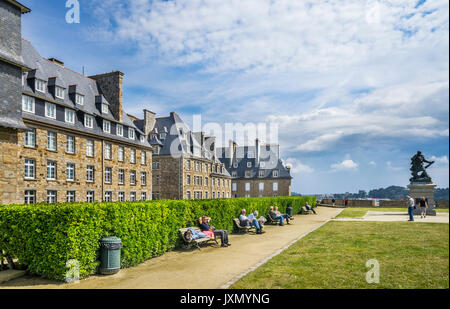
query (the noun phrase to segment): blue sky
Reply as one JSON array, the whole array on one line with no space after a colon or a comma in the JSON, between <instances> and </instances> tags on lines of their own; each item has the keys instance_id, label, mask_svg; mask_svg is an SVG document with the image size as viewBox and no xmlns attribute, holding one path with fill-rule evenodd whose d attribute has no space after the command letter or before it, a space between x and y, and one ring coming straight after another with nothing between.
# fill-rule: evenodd
<instances>
[{"instance_id":1,"label":"blue sky","mask_svg":"<svg viewBox=\"0 0 450 309\"><path fill-rule=\"evenodd\" d=\"M125 73L124 105L127 112L141 117L143 107L152 110L162 117L175 110L191 125L193 114L201 114L204 123L274 123L278 125L278 136L283 159L293 165L293 191L301 193L323 193L354 192L393 185L407 186L409 177L409 159L418 149L436 162L429 172L438 187L448 187L449 169L449 0L394 1L390 0L303 1L281 0L171 0L138 0L122 1L79 0L81 11L81 24L66 24L66 0L21 0L33 11L23 16L23 36L32 42L42 56L59 58L71 69L81 72L84 65L88 76L118 69Z\"/></svg>"}]
</instances>

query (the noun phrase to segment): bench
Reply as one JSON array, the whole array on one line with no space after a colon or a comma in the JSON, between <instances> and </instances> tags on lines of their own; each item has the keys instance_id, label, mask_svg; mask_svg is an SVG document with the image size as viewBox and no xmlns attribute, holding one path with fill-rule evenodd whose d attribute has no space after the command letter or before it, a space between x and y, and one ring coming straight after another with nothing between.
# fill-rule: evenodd
<instances>
[{"instance_id":1,"label":"bench","mask_svg":"<svg viewBox=\"0 0 450 309\"><path fill-rule=\"evenodd\" d=\"M302 214L306 214L305 215L313 213L312 212L312 211L308 209L304 206L302 208Z\"/></svg>"},{"instance_id":2,"label":"bench","mask_svg":"<svg viewBox=\"0 0 450 309\"><path fill-rule=\"evenodd\" d=\"M204 244L206 245L209 241L213 241L217 244L218 244L217 240L214 238L209 237L194 239L196 240L187 241L184 235L185 235L185 232L190 228L182 228L178 230L181 235L182 240L183 238L184 247L187 249L193 246L194 246L199 250L201 250L200 245L200 244ZM194 230L198 232L202 232L197 228L193 227Z\"/></svg>"},{"instance_id":3,"label":"bench","mask_svg":"<svg viewBox=\"0 0 450 309\"><path fill-rule=\"evenodd\" d=\"M253 229L254 229L256 233L256 227L254 226L243 226L240 224L240 220L238 218L234 218L233 221L238 232L241 233L243 232L244 233L251 231Z\"/></svg>"},{"instance_id":4,"label":"bench","mask_svg":"<svg viewBox=\"0 0 450 309\"><path fill-rule=\"evenodd\" d=\"M276 225L279 224L280 219L279 221L279 219L274 220L268 215L266 216L267 222L265 223L270 224Z\"/></svg>"}]
</instances>

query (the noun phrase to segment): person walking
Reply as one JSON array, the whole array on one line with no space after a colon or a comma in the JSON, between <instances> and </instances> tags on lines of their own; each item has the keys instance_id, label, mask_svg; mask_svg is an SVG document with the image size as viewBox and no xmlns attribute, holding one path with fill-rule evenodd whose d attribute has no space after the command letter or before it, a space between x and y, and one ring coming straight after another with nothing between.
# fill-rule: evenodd
<instances>
[{"instance_id":1,"label":"person walking","mask_svg":"<svg viewBox=\"0 0 450 309\"><path fill-rule=\"evenodd\" d=\"M415 202L413 198L411 196L407 196L406 198L408 202L408 210L409 220L407 221L414 221L414 216L413 214L415 206Z\"/></svg>"}]
</instances>

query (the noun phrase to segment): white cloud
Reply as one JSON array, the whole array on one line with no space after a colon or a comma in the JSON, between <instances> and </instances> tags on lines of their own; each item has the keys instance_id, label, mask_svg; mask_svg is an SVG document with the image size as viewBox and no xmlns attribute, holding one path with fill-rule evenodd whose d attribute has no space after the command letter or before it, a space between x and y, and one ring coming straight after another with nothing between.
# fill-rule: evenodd
<instances>
[{"instance_id":1,"label":"white cloud","mask_svg":"<svg viewBox=\"0 0 450 309\"><path fill-rule=\"evenodd\" d=\"M350 159L346 159L348 160L344 160L341 162L336 164L332 164L331 167L334 170L339 171L350 170L354 170L358 169L359 164Z\"/></svg>"},{"instance_id":2,"label":"white cloud","mask_svg":"<svg viewBox=\"0 0 450 309\"><path fill-rule=\"evenodd\" d=\"M314 172L314 169L311 167L307 165L301 163L298 159L294 158L288 158L285 163L288 164L290 164L292 166L291 171L292 174L309 174Z\"/></svg>"},{"instance_id":3,"label":"white cloud","mask_svg":"<svg viewBox=\"0 0 450 309\"><path fill-rule=\"evenodd\" d=\"M375 161L374 162L373 160L369 162L369 165L374 166L376 166L377 165Z\"/></svg>"},{"instance_id":4,"label":"white cloud","mask_svg":"<svg viewBox=\"0 0 450 309\"><path fill-rule=\"evenodd\" d=\"M433 155L429 160L430 161L435 161L436 163L436 165L443 166L448 166L449 164L449 160L447 156L445 156L437 157Z\"/></svg>"}]
</instances>

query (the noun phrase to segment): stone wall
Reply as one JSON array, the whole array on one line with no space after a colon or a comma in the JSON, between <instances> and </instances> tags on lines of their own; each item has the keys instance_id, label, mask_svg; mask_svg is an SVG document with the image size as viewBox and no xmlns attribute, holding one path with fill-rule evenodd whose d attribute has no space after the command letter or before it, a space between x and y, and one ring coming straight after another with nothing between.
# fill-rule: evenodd
<instances>
[{"instance_id":1,"label":"stone wall","mask_svg":"<svg viewBox=\"0 0 450 309\"><path fill-rule=\"evenodd\" d=\"M0 127L0 189L0 203L6 204L17 203L22 203L21 197L17 193L18 187L21 180L18 176L19 172L18 146L17 142L18 136L17 130Z\"/></svg>"},{"instance_id":2,"label":"stone wall","mask_svg":"<svg viewBox=\"0 0 450 309\"><path fill-rule=\"evenodd\" d=\"M448 210L449 206L449 201L447 200L445 201L436 201L436 208L442 208L440 209L447 208Z\"/></svg>"},{"instance_id":3,"label":"stone wall","mask_svg":"<svg viewBox=\"0 0 450 309\"><path fill-rule=\"evenodd\" d=\"M392 208L408 208L407 200L379 200L379 207ZM349 207L371 207L375 206L375 201L371 200L349 200ZM436 208L449 208L449 201L436 201ZM344 199L336 199L335 204L337 206L344 206ZM320 202L323 204L332 205L332 199L324 199Z\"/></svg>"},{"instance_id":4,"label":"stone wall","mask_svg":"<svg viewBox=\"0 0 450 309\"><path fill-rule=\"evenodd\" d=\"M349 200L348 203L348 207L372 207L376 205L375 202L376 201L368 200ZM335 205L338 206L343 206L345 205L344 201L346 200L342 199L335 199ZM323 199L321 202L321 204L332 205L332 199Z\"/></svg>"},{"instance_id":5,"label":"stone wall","mask_svg":"<svg viewBox=\"0 0 450 309\"><path fill-rule=\"evenodd\" d=\"M247 196L254 197L290 196L291 194L291 180L283 178L274 178L270 179L264 178L258 179L250 178L248 179L234 179L231 181L237 185L237 191L232 191L232 197L245 197ZM278 190L276 191L273 190L273 183L278 183ZM250 191L246 191L245 186L246 183L250 183ZM264 182L264 190L260 191L259 184Z\"/></svg>"},{"instance_id":6,"label":"stone wall","mask_svg":"<svg viewBox=\"0 0 450 309\"><path fill-rule=\"evenodd\" d=\"M122 145L125 150L125 158L123 163L118 161L118 143L107 141L112 147L112 160L103 160L103 142L98 138L76 134L75 133L35 124L26 124L36 130L36 148L30 148L24 147L24 132L19 133L18 143L19 147L19 180L24 184L18 188L19 203L23 202L24 190L35 190L37 202L47 202L47 190L57 191L57 202L66 202L67 191L76 191L76 201L82 202L86 201L86 191L94 191L94 197L96 201L103 201L105 191L112 191L112 201L118 201L118 192L124 191L125 200L129 200L131 192L136 192L136 199L140 200L141 192L146 192L147 199L151 199L152 188L151 163L152 158L151 152L144 149ZM24 165L25 159L35 159L35 179L24 179ZM47 131L57 132L57 151L47 150ZM57 175L56 180L47 180L47 164L48 160L57 162ZM75 163L75 181L67 181L66 169L66 163ZM66 153L67 134L75 137L75 154ZM103 167L112 167L112 179L111 184L104 183ZM94 141L94 157L86 157L86 144L88 139ZM88 164L94 166L94 182L88 182L86 178L86 172ZM123 186L118 183L118 169L125 169L125 180ZM132 170L136 171L136 185L130 185L130 174ZM141 171L147 173L147 185L142 185L140 179ZM131 148L136 149L136 163L130 163ZM141 165L141 151L146 151L147 165Z\"/></svg>"},{"instance_id":7,"label":"stone wall","mask_svg":"<svg viewBox=\"0 0 450 309\"><path fill-rule=\"evenodd\" d=\"M122 111L123 89L123 75L125 74L119 71L114 71L114 72L91 76L89 77L97 81L97 84L100 88L102 93L110 105L111 111L116 118L122 123L123 117Z\"/></svg>"}]
</instances>

